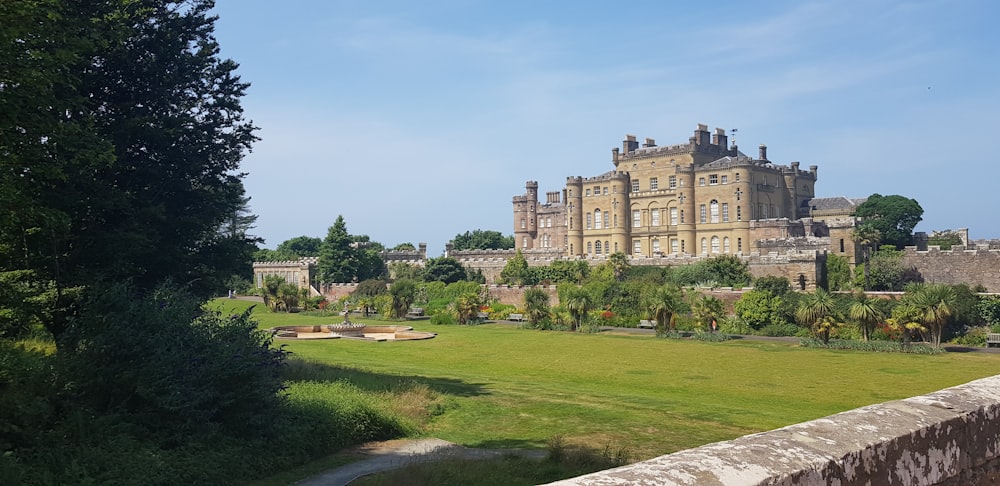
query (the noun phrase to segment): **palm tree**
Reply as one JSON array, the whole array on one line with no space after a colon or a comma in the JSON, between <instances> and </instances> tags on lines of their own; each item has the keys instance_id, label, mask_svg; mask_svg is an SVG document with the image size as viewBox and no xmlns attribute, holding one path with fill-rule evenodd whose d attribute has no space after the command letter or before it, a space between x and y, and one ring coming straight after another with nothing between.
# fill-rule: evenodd
<instances>
[{"instance_id":1,"label":"palm tree","mask_svg":"<svg viewBox=\"0 0 1000 486\"><path fill-rule=\"evenodd\" d=\"M891 316L886 321L889 326L892 330L900 331L902 340L904 345L909 343L911 332L916 331L922 333L928 330L919 322L921 311L912 303L905 300L892 309Z\"/></svg>"},{"instance_id":2,"label":"palm tree","mask_svg":"<svg viewBox=\"0 0 1000 486\"><path fill-rule=\"evenodd\" d=\"M848 315L851 320L856 321L861 329L863 338L866 342L870 339L870 335L874 326L886 317L879 307L877 299L866 297L863 293L859 293L856 300L852 302L848 310Z\"/></svg>"},{"instance_id":3,"label":"palm tree","mask_svg":"<svg viewBox=\"0 0 1000 486\"><path fill-rule=\"evenodd\" d=\"M836 302L833 295L819 287L815 292L806 295L801 301L795 313L797 320L801 323L810 326L822 339L824 343L828 343L831 331L840 325L836 315Z\"/></svg>"},{"instance_id":4,"label":"palm tree","mask_svg":"<svg viewBox=\"0 0 1000 486\"><path fill-rule=\"evenodd\" d=\"M630 266L627 256L622 252L614 252L609 257L609 262L611 266L615 280L620 282L624 280L626 274Z\"/></svg>"},{"instance_id":5,"label":"palm tree","mask_svg":"<svg viewBox=\"0 0 1000 486\"><path fill-rule=\"evenodd\" d=\"M533 327L537 327L540 321L548 318L550 314L549 299L549 294L540 289L534 288L530 288L525 291L524 296L524 306L529 322Z\"/></svg>"},{"instance_id":6,"label":"palm tree","mask_svg":"<svg viewBox=\"0 0 1000 486\"><path fill-rule=\"evenodd\" d=\"M953 314L957 299L953 288L944 284L928 284L919 286L912 295L911 302L919 312L919 319L929 330L932 342L935 347L940 347L943 331L949 319Z\"/></svg>"},{"instance_id":7,"label":"palm tree","mask_svg":"<svg viewBox=\"0 0 1000 486\"><path fill-rule=\"evenodd\" d=\"M692 313L695 319L701 324L711 329L710 324L714 320L723 314L724 305L720 299L706 295L702 295L696 299L692 305Z\"/></svg>"},{"instance_id":8,"label":"palm tree","mask_svg":"<svg viewBox=\"0 0 1000 486\"><path fill-rule=\"evenodd\" d=\"M590 294L584 289L580 287L572 287L566 292L565 306L572 318L572 326L571 330L578 330L582 325L583 321L593 304Z\"/></svg>"},{"instance_id":9,"label":"palm tree","mask_svg":"<svg viewBox=\"0 0 1000 486\"><path fill-rule=\"evenodd\" d=\"M455 299L454 303L458 322L463 325L466 324L478 314L480 304L480 300L478 294L472 293L467 293L459 296Z\"/></svg>"},{"instance_id":10,"label":"palm tree","mask_svg":"<svg viewBox=\"0 0 1000 486\"><path fill-rule=\"evenodd\" d=\"M877 248L882 236L878 230L871 226L863 224L855 228L852 234L852 239L856 241L861 248L862 253L864 276L864 290L869 290L869 263L872 249Z\"/></svg>"},{"instance_id":11,"label":"palm tree","mask_svg":"<svg viewBox=\"0 0 1000 486\"><path fill-rule=\"evenodd\" d=\"M658 332L662 333L675 328L676 314L687 310L684 302L683 291L678 287L667 284L655 289L646 296L644 304L649 316L657 321L657 326Z\"/></svg>"}]
</instances>

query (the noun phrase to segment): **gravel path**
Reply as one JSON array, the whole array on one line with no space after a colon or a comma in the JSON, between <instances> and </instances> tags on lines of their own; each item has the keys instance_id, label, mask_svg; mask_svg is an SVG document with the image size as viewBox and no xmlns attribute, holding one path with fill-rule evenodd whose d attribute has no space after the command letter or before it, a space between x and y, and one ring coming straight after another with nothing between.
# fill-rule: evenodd
<instances>
[{"instance_id":1,"label":"gravel path","mask_svg":"<svg viewBox=\"0 0 1000 486\"><path fill-rule=\"evenodd\" d=\"M296 486L343 486L363 476L399 468L413 464L429 462L451 458L472 459L483 459L513 455L542 460L547 453L543 450L503 449L484 449L468 448L436 438L410 440L398 440L366 444L360 447L356 452L369 457L317 475L295 483Z\"/></svg>"}]
</instances>

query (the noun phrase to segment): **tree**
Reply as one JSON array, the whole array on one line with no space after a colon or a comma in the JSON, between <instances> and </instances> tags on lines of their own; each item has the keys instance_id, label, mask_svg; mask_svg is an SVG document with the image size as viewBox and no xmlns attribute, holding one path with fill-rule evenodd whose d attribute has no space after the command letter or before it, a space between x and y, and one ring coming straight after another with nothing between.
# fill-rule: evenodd
<instances>
[{"instance_id":1,"label":"tree","mask_svg":"<svg viewBox=\"0 0 1000 486\"><path fill-rule=\"evenodd\" d=\"M408 311L416 296L416 283L411 280L403 279L405 280L398 280L389 287L389 292L392 297L392 315L396 318L404 318Z\"/></svg>"},{"instance_id":2,"label":"tree","mask_svg":"<svg viewBox=\"0 0 1000 486\"><path fill-rule=\"evenodd\" d=\"M323 244L323 240L317 237L311 237L303 235L289 239L281 243L277 246L276 251L292 254L298 257L318 257Z\"/></svg>"},{"instance_id":3,"label":"tree","mask_svg":"<svg viewBox=\"0 0 1000 486\"><path fill-rule=\"evenodd\" d=\"M748 263L736 256L732 255L721 255L704 261L704 263L716 282L723 286L732 287L740 287L747 286L752 281L752 277L749 272Z\"/></svg>"},{"instance_id":4,"label":"tree","mask_svg":"<svg viewBox=\"0 0 1000 486\"><path fill-rule=\"evenodd\" d=\"M416 247L411 243L405 242L396 245L396 246L390 249L393 251L415 251Z\"/></svg>"},{"instance_id":5,"label":"tree","mask_svg":"<svg viewBox=\"0 0 1000 486\"><path fill-rule=\"evenodd\" d=\"M815 292L809 294L800 302L795 314L800 323L811 327L816 334L820 336L824 343L829 343L830 332L840 326L837 314L837 304L833 295L819 287Z\"/></svg>"},{"instance_id":6,"label":"tree","mask_svg":"<svg viewBox=\"0 0 1000 486\"><path fill-rule=\"evenodd\" d=\"M457 319L459 324L465 325L478 315L479 310L481 303L478 293L468 292L460 295L455 299L454 303Z\"/></svg>"},{"instance_id":7,"label":"tree","mask_svg":"<svg viewBox=\"0 0 1000 486\"><path fill-rule=\"evenodd\" d=\"M611 266L615 280L620 282L623 281L628 272L630 265L627 256L621 252L614 252L609 257L608 262Z\"/></svg>"},{"instance_id":8,"label":"tree","mask_svg":"<svg viewBox=\"0 0 1000 486\"><path fill-rule=\"evenodd\" d=\"M246 201L238 164L256 139L253 125L244 119L240 101L248 85L235 74L237 64L219 57L210 0L179 3L149 0L70 3L6 1L0 36L0 143L3 159L0 186L0 271L32 270L34 285L48 289L36 313L53 335L61 335L89 286L98 281L130 279L138 290L150 290L169 277L184 284L202 298L220 291L228 277L244 269L254 245L249 239L232 239L225 229Z\"/></svg>"},{"instance_id":9,"label":"tree","mask_svg":"<svg viewBox=\"0 0 1000 486\"><path fill-rule=\"evenodd\" d=\"M848 317L852 320L858 323L865 341L869 341L873 327L885 318L885 313L881 310L878 299L866 297L863 293L859 293L850 305L848 309Z\"/></svg>"},{"instance_id":10,"label":"tree","mask_svg":"<svg viewBox=\"0 0 1000 486\"><path fill-rule=\"evenodd\" d=\"M518 249L513 257L508 260L500 274L500 278L501 282L510 285L519 285L532 284L535 282L530 282L530 271L527 262L520 249Z\"/></svg>"},{"instance_id":11,"label":"tree","mask_svg":"<svg viewBox=\"0 0 1000 486\"><path fill-rule=\"evenodd\" d=\"M548 318L550 314L549 297L549 293L537 288L528 288L525 292L523 297L524 301L523 305L528 318L529 323L534 327L538 326L540 322Z\"/></svg>"},{"instance_id":12,"label":"tree","mask_svg":"<svg viewBox=\"0 0 1000 486\"><path fill-rule=\"evenodd\" d=\"M756 279L753 284L753 288L757 290L770 292L773 296L783 296L791 292L791 285L788 279L789 278L776 276L764 276Z\"/></svg>"},{"instance_id":13,"label":"tree","mask_svg":"<svg viewBox=\"0 0 1000 486\"><path fill-rule=\"evenodd\" d=\"M330 283L343 283L350 282L355 276L355 269L353 265L354 249L351 245L351 237L347 230L346 223L342 215L338 215L333 225L328 228L328 232L320 247L317 268L317 277L320 281Z\"/></svg>"},{"instance_id":14,"label":"tree","mask_svg":"<svg viewBox=\"0 0 1000 486\"><path fill-rule=\"evenodd\" d=\"M593 305L593 299L588 291L582 287L570 286L565 291L560 300L570 314L572 321L571 330L575 331L581 328L582 324Z\"/></svg>"},{"instance_id":15,"label":"tree","mask_svg":"<svg viewBox=\"0 0 1000 486\"><path fill-rule=\"evenodd\" d=\"M909 283L918 283L924 280L915 267L905 267L903 260L904 253L889 245L885 245L871 254L864 269L856 268L856 286L866 288L870 290L893 291L900 291ZM861 271L867 270L866 274Z\"/></svg>"},{"instance_id":16,"label":"tree","mask_svg":"<svg viewBox=\"0 0 1000 486\"><path fill-rule=\"evenodd\" d=\"M436 258L428 259L423 272L425 281L430 282L439 281L448 284L464 280L468 277L465 268L455 259L451 257L440 257Z\"/></svg>"},{"instance_id":17,"label":"tree","mask_svg":"<svg viewBox=\"0 0 1000 486\"><path fill-rule=\"evenodd\" d=\"M847 258L833 253L828 253L825 264L826 276L826 289L830 291L847 290L851 287L852 276L849 262Z\"/></svg>"},{"instance_id":18,"label":"tree","mask_svg":"<svg viewBox=\"0 0 1000 486\"><path fill-rule=\"evenodd\" d=\"M694 318L702 325L714 332L715 329L711 328L711 323L724 315L724 304L720 299L707 295L700 295L691 306L691 310Z\"/></svg>"},{"instance_id":19,"label":"tree","mask_svg":"<svg viewBox=\"0 0 1000 486\"><path fill-rule=\"evenodd\" d=\"M514 236L503 236L500 232L489 230L483 230L477 229L472 231L467 231L463 234L456 235L452 242L452 249L457 250L498 249L511 249L515 247Z\"/></svg>"},{"instance_id":20,"label":"tree","mask_svg":"<svg viewBox=\"0 0 1000 486\"><path fill-rule=\"evenodd\" d=\"M900 250L905 246L913 244L913 229L922 219L923 210L916 200L897 195L883 196L877 193L871 195L855 209L854 216L862 218L861 227L876 230L881 236L881 243L893 245Z\"/></svg>"},{"instance_id":21,"label":"tree","mask_svg":"<svg viewBox=\"0 0 1000 486\"><path fill-rule=\"evenodd\" d=\"M668 284L654 289L647 294L644 299L644 307L650 317L657 321L657 328L658 332L662 333L675 328L675 318L677 313L686 311L687 308L684 302L683 291L678 287Z\"/></svg>"},{"instance_id":22,"label":"tree","mask_svg":"<svg viewBox=\"0 0 1000 486\"><path fill-rule=\"evenodd\" d=\"M955 292L950 286L943 284L926 284L917 286L915 290L909 293L903 297L918 311L919 320L929 331L934 347L940 347L942 335L945 327L953 313L956 300Z\"/></svg>"},{"instance_id":23,"label":"tree","mask_svg":"<svg viewBox=\"0 0 1000 486\"><path fill-rule=\"evenodd\" d=\"M759 329L771 324L780 325L788 323L786 303L783 297L773 295L769 292L755 289L744 293L740 299L734 303L734 314L743 320L753 329Z\"/></svg>"}]
</instances>

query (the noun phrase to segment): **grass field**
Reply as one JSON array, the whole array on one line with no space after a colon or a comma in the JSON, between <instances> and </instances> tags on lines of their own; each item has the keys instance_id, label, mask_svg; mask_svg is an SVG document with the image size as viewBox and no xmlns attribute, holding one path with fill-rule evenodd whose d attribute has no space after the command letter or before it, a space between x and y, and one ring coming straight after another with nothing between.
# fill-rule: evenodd
<instances>
[{"instance_id":1,"label":"grass field","mask_svg":"<svg viewBox=\"0 0 1000 486\"><path fill-rule=\"evenodd\" d=\"M548 440L559 435L569 443L600 449L608 446L626 448L641 459L817 418L864 405L913 396L1000 373L1000 355L979 353L930 355L884 354L802 348L790 344L740 340L717 343L660 339L650 337L532 331L501 324L474 326L437 326L418 320L414 328L439 334L433 340L402 342L366 342L353 340L281 341L299 358L330 367L330 377L341 376L343 367L355 370L352 380L361 388L401 378L427 386L441 395L438 407L423 433L471 447L545 447ZM338 322L340 318L267 313L257 312L261 327ZM223 299L214 303L227 311L243 309L248 303Z\"/></svg>"}]
</instances>

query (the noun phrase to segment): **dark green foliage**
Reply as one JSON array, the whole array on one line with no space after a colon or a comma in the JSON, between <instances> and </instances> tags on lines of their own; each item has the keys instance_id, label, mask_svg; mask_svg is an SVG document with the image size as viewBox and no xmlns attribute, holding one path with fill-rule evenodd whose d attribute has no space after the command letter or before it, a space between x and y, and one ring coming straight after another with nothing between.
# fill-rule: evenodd
<instances>
[{"instance_id":1,"label":"dark green foliage","mask_svg":"<svg viewBox=\"0 0 1000 486\"><path fill-rule=\"evenodd\" d=\"M424 279L428 282L438 281L447 284L465 280L467 279L467 274L465 268L455 259L451 257L440 257L427 260L424 270Z\"/></svg>"},{"instance_id":2,"label":"dark green foliage","mask_svg":"<svg viewBox=\"0 0 1000 486\"><path fill-rule=\"evenodd\" d=\"M3 2L0 29L0 139L3 154L0 175L0 208L17 208L0 216L0 272L31 269L36 286L51 289L48 299L36 306L37 315L53 335L59 336L79 304L68 291L101 280L131 279L138 288L151 289L167 278L189 283L191 291L205 298L223 290L226 278L246 271L256 239L241 232L232 217L246 218L240 161L255 140L253 125L244 119L240 101L248 85L237 77L235 62L219 58L210 1L196 0L182 4L152 0L71 3L12 0Z\"/></svg>"},{"instance_id":3,"label":"dark green foliage","mask_svg":"<svg viewBox=\"0 0 1000 486\"><path fill-rule=\"evenodd\" d=\"M323 240L316 237L311 237L303 235L289 239L278 245L275 251L282 253L286 253L294 255L298 257L318 257Z\"/></svg>"},{"instance_id":4,"label":"dark green foliage","mask_svg":"<svg viewBox=\"0 0 1000 486\"><path fill-rule=\"evenodd\" d=\"M902 343L894 341L858 341L835 339L831 339L825 343L823 340L812 338L801 338L800 345L804 347L808 347L875 352L894 352L918 354L935 354L944 353L943 349L924 344L916 344Z\"/></svg>"},{"instance_id":5,"label":"dark green foliage","mask_svg":"<svg viewBox=\"0 0 1000 486\"><path fill-rule=\"evenodd\" d=\"M899 250L905 246L913 244L913 229L922 219L923 210L916 200L897 195L883 196L877 193L869 196L867 200L856 208L854 215L863 219L860 226L876 230L880 236L881 243L895 246Z\"/></svg>"},{"instance_id":6,"label":"dark green foliage","mask_svg":"<svg viewBox=\"0 0 1000 486\"><path fill-rule=\"evenodd\" d=\"M391 285L389 292L392 297L392 316L396 318L402 318L406 316L410 306L414 301L416 297L416 284L413 280L404 279L398 280Z\"/></svg>"},{"instance_id":7,"label":"dark green foliage","mask_svg":"<svg viewBox=\"0 0 1000 486\"><path fill-rule=\"evenodd\" d=\"M766 291L776 296L783 296L791 292L791 285L788 279L784 277L772 276L764 276L756 279L753 284L754 290Z\"/></svg>"},{"instance_id":8,"label":"dark green foliage","mask_svg":"<svg viewBox=\"0 0 1000 486\"><path fill-rule=\"evenodd\" d=\"M547 285L565 283L572 283L581 284L590 274L590 267L586 261L578 260L557 260L547 266L537 267L528 267L532 275L529 280L538 284L545 284Z\"/></svg>"},{"instance_id":9,"label":"dark green foliage","mask_svg":"<svg viewBox=\"0 0 1000 486\"><path fill-rule=\"evenodd\" d=\"M515 244L513 235L505 236L496 231L475 229L477 230L467 231L463 234L456 235L452 242L454 250L498 249L513 249Z\"/></svg>"},{"instance_id":10,"label":"dark green foliage","mask_svg":"<svg viewBox=\"0 0 1000 486\"><path fill-rule=\"evenodd\" d=\"M508 260L500 275L500 283L510 285L532 285L536 284L533 273L529 269L527 262L519 248L513 257Z\"/></svg>"},{"instance_id":11,"label":"dark green foliage","mask_svg":"<svg viewBox=\"0 0 1000 486\"><path fill-rule=\"evenodd\" d=\"M354 252L351 246L351 238L347 230L346 223L342 215L338 215L334 223L329 229L326 237L320 247L319 258L317 265L317 277L321 282L332 283L344 283L352 281L355 277L355 269L352 263Z\"/></svg>"},{"instance_id":12,"label":"dark green foliage","mask_svg":"<svg viewBox=\"0 0 1000 486\"><path fill-rule=\"evenodd\" d=\"M524 299L523 306L529 322L534 327L538 327L542 321L548 320L551 313L549 301L549 294L543 290L535 288L530 288L525 291L523 298Z\"/></svg>"},{"instance_id":13,"label":"dark green foliage","mask_svg":"<svg viewBox=\"0 0 1000 486\"><path fill-rule=\"evenodd\" d=\"M709 273L713 276L713 280L722 286L729 287L741 287L749 285L752 279L748 269L748 263L736 256L728 255L722 255L717 257L711 258L699 263L703 263L706 267Z\"/></svg>"},{"instance_id":14,"label":"dark green foliage","mask_svg":"<svg viewBox=\"0 0 1000 486\"><path fill-rule=\"evenodd\" d=\"M363 297L375 297L389 292L388 288L388 284L385 280L377 279L368 279L368 280L361 281L351 294L352 296Z\"/></svg>"},{"instance_id":15,"label":"dark green foliage","mask_svg":"<svg viewBox=\"0 0 1000 486\"><path fill-rule=\"evenodd\" d=\"M976 309L981 319L991 326L996 326L1000 325L1000 296L994 295L983 296L978 304L977 303Z\"/></svg>"},{"instance_id":16,"label":"dark green foliage","mask_svg":"<svg viewBox=\"0 0 1000 486\"><path fill-rule=\"evenodd\" d=\"M264 248L266 249L257 249L253 254L253 262L269 262L292 261L297 261L300 257L295 253L285 250L273 250Z\"/></svg>"},{"instance_id":17,"label":"dark green foliage","mask_svg":"<svg viewBox=\"0 0 1000 486\"><path fill-rule=\"evenodd\" d=\"M868 267L867 290L886 291L901 291L909 283L916 283L923 282L923 278L915 268L905 266L903 262L903 251L897 250L890 246L886 245L873 252L869 259ZM855 269L855 286L859 288L865 288L864 268L858 265Z\"/></svg>"},{"instance_id":18,"label":"dark green foliage","mask_svg":"<svg viewBox=\"0 0 1000 486\"><path fill-rule=\"evenodd\" d=\"M390 249L393 251L413 251L417 249L413 244L408 242L397 244L397 245Z\"/></svg>"},{"instance_id":19,"label":"dark green foliage","mask_svg":"<svg viewBox=\"0 0 1000 486\"><path fill-rule=\"evenodd\" d=\"M769 324L785 324L790 321L789 316L790 310L782 297L773 295L769 292L757 290L753 290L745 293L734 305L734 313L753 329L760 329Z\"/></svg>"},{"instance_id":20,"label":"dark green foliage","mask_svg":"<svg viewBox=\"0 0 1000 486\"><path fill-rule=\"evenodd\" d=\"M228 316L202 311L198 300L169 286L147 293L140 293L120 284L94 293L80 316L72 321L57 357L63 386L74 404L102 415L116 415L121 421L152 430L171 430L178 434L211 426L219 426L233 433L252 434L267 430L269 416L281 403L282 378L280 372L287 352L271 347L271 333L258 329L247 313Z\"/></svg>"},{"instance_id":21,"label":"dark green foliage","mask_svg":"<svg viewBox=\"0 0 1000 486\"><path fill-rule=\"evenodd\" d=\"M825 265L826 283L827 290L831 291L848 290L851 286L852 277L848 258L828 252Z\"/></svg>"}]
</instances>

